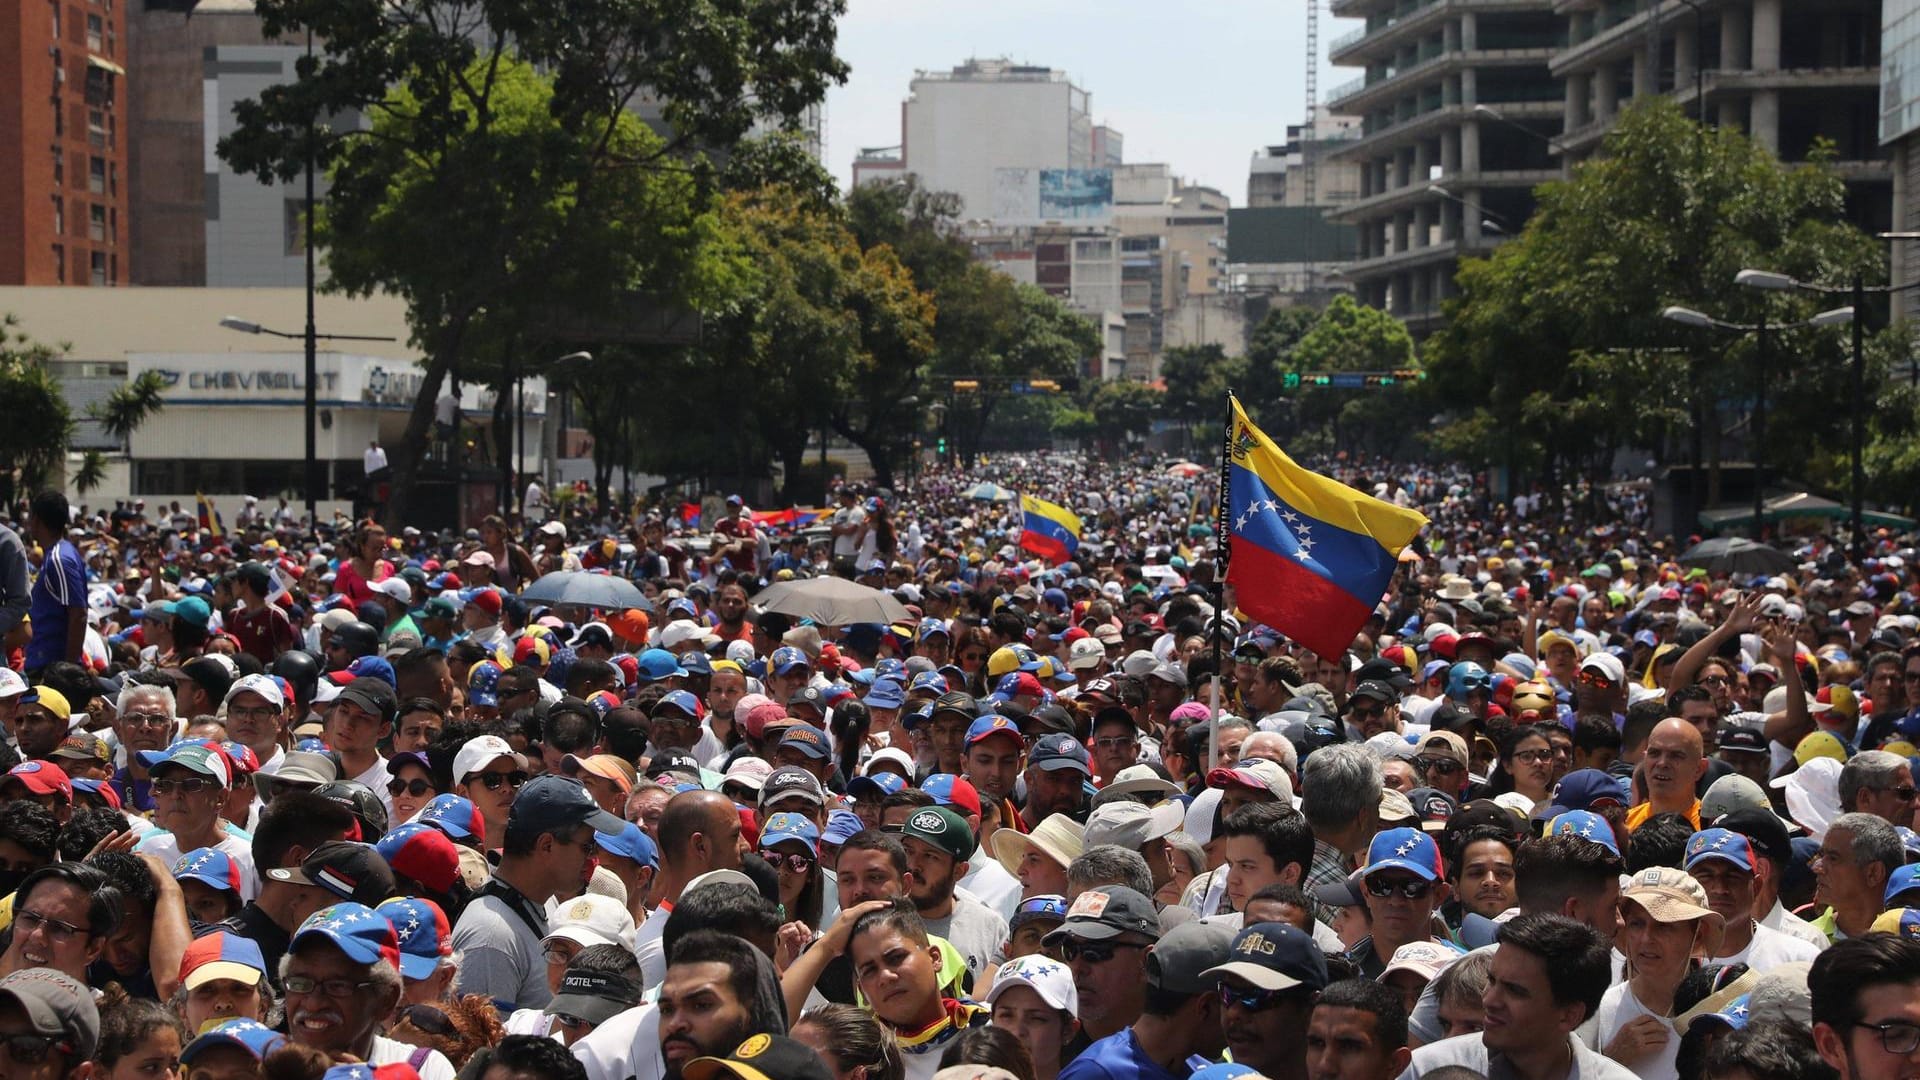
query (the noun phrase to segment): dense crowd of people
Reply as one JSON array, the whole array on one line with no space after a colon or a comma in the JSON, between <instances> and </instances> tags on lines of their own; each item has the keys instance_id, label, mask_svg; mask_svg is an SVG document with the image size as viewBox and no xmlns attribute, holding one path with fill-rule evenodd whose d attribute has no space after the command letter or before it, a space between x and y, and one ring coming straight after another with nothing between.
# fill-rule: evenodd
<instances>
[{"instance_id":1,"label":"dense crowd of people","mask_svg":"<svg viewBox=\"0 0 1920 1080\"><path fill-rule=\"evenodd\" d=\"M1858 563L1828 536L1776 541L1769 573L1682 562L1688 539L1650 535L1642 489L1536 491L1498 500L1470 473L1345 458L1314 463L1357 489L1431 518L1350 649L1324 656L1240 615L1213 541L1217 476L1210 469L1044 454L929 472L902 494L841 485L820 515L756 515L737 496L597 522L578 511L442 534L363 523L308 533L285 513L244 513L230 531L132 503L98 514L41 493L0 541L0 1080L1075 1080L1254 1077L1295 1080L1906 1080L1920 1074L1920 564L1906 537L1875 535ZM1024 554L1015 491L1046 498L1079 514L1078 550L1058 565ZM535 599L562 573L638 586L632 607Z\"/></svg>"}]
</instances>

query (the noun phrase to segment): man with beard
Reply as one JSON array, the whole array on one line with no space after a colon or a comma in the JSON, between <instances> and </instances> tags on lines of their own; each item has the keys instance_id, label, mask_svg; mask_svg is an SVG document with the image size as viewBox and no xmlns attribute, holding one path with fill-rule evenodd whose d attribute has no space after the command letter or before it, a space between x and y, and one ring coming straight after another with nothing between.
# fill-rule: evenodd
<instances>
[{"instance_id":1,"label":"man with beard","mask_svg":"<svg viewBox=\"0 0 1920 1080\"><path fill-rule=\"evenodd\" d=\"M743 939L703 929L677 941L656 1004L645 1005L615 1018L575 1044L574 1050L590 1080L679 1080L686 1063L697 1057L725 1055L752 1034L785 1035L787 1025L770 961Z\"/></svg>"},{"instance_id":2,"label":"man with beard","mask_svg":"<svg viewBox=\"0 0 1920 1080\"><path fill-rule=\"evenodd\" d=\"M1475 826L1466 831L1446 866L1452 876L1453 905L1458 909L1452 922L1457 924L1459 916L1469 913L1492 919L1516 904L1514 860L1516 843L1512 831L1496 826Z\"/></svg>"},{"instance_id":3,"label":"man with beard","mask_svg":"<svg viewBox=\"0 0 1920 1080\"><path fill-rule=\"evenodd\" d=\"M1216 982L1222 1003L1220 1024L1234 1060L1276 1080L1305 1080L1307 1057L1301 1052L1315 996L1328 985L1325 954L1307 933L1285 923L1256 923L1241 930L1234 938L1225 961L1202 974Z\"/></svg>"},{"instance_id":4,"label":"man with beard","mask_svg":"<svg viewBox=\"0 0 1920 1080\"><path fill-rule=\"evenodd\" d=\"M948 807L940 806L918 809L905 821L900 838L910 864L905 886L928 933L949 940L964 961L972 978L978 978L991 960L1004 951L1009 932L1006 918L973 898L955 893L955 886L968 871L968 861L975 856L976 843L964 817Z\"/></svg>"},{"instance_id":5,"label":"man with beard","mask_svg":"<svg viewBox=\"0 0 1920 1080\"><path fill-rule=\"evenodd\" d=\"M225 830L219 814L231 784L228 760L221 752L200 744L181 742L162 752L144 751L138 755L153 777L151 785L156 803L153 823L166 831L153 833L142 840L135 851L154 855L170 868L187 852L209 847L226 855L239 871L239 888L242 901L253 900L258 893L259 883L250 846Z\"/></svg>"},{"instance_id":6,"label":"man with beard","mask_svg":"<svg viewBox=\"0 0 1920 1080\"><path fill-rule=\"evenodd\" d=\"M1076 821L1084 821L1086 808L1085 784L1092 776L1089 756L1085 747L1070 734L1045 735L1035 742L1028 754L1028 765L1024 773L1027 798L1020 815L1027 832L1056 812Z\"/></svg>"},{"instance_id":7,"label":"man with beard","mask_svg":"<svg viewBox=\"0 0 1920 1080\"><path fill-rule=\"evenodd\" d=\"M713 609L718 621L711 629L713 633L726 643L738 640L750 640L754 628L745 620L748 610L748 599L745 587L735 580L721 585L715 597ZM752 568L750 564L744 569L750 572Z\"/></svg>"},{"instance_id":8,"label":"man with beard","mask_svg":"<svg viewBox=\"0 0 1920 1080\"><path fill-rule=\"evenodd\" d=\"M619 833L626 823L602 810L578 780L549 773L529 781L514 800L506 824L502 856L491 881L462 914L450 942L461 959L457 987L460 994L479 993L488 996L505 1014L515 1008L544 1008L553 995L546 976L543 942L549 932L544 904L557 895L573 895L592 872L596 850L595 832Z\"/></svg>"},{"instance_id":9,"label":"man with beard","mask_svg":"<svg viewBox=\"0 0 1920 1080\"><path fill-rule=\"evenodd\" d=\"M381 1023L393 1013L403 995L398 938L390 920L362 904L347 901L313 912L294 935L283 967L284 1003L289 1041L332 1055L348 1054L374 1067L409 1062L424 1080L453 1080L455 1073L449 1060L436 1049L419 1056L416 1047L378 1035Z\"/></svg>"}]
</instances>

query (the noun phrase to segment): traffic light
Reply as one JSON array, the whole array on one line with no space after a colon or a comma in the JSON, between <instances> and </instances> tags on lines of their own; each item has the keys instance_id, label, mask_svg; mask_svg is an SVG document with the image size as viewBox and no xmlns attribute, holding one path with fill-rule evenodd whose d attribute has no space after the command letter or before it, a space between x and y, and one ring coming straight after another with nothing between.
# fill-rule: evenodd
<instances>
[{"instance_id":1,"label":"traffic light","mask_svg":"<svg viewBox=\"0 0 1920 1080\"><path fill-rule=\"evenodd\" d=\"M1035 392L1058 392L1060 388L1059 383L1050 379L1035 379L1028 382L1028 387Z\"/></svg>"},{"instance_id":2,"label":"traffic light","mask_svg":"<svg viewBox=\"0 0 1920 1080\"><path fill-rule=\"evenodd\" d=\"M943 435L938 438L937 443L937 456L944 458L947 453L947 438Z\"/></svg>"},{"instance_id":3,"label":"traffic light","mask_svg":"<svg viewBox=\"0 0 1920 1080\"><path fill-rule=\"evenodd\" d=\"M966 379L968 380L954 380L952 384L952 388L955 393L965 393L977 391L980 385L978 380Z\"/></svg>"},{"instance_id":4,"label":"traffic light","mask_svg":"<svg viewBox=\"0 0 1920 1080\"><path fill-rule=\"evenodd\" d=\"M1301 384L1301 375L1297 372L1287 372L1283 374L1283 386L1288 389L1297 389Z\"/></svg>"}]
</instances>

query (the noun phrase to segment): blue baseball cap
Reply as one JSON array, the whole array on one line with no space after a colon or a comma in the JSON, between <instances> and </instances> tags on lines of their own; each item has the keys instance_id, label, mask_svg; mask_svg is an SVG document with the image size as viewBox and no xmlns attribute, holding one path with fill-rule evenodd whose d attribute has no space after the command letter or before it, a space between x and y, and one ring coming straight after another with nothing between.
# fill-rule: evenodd
<instances>
[{"instance_id":1,"label":"blue baseball cap","mask_svg":"<svg viewBox=\"0 0 1920 1080\"><path fill-rule=\"evenodd\" d=\"M1010 737L1016 745L1016 749L1024 749L1024 738L1017 724L1011 718L996 713L976 719L969 728L964 745L969 749L983 740L998 735Z\"/></svg>"},{"instance_id":2,"label":"blue baseball cap","mask_svg":"<svg viewBox=\"0 0 1920 1080\"><path fill-rule=\"evenodd\" d=\"M701 715L698 699L691 692L684 690L674 690L660 697L651 709L650 714L665 709L673 709L681 712L689 718L698 719Z\"/></svg>"},{"instance_id":3,"label":"blue baseball cap","mask_svg":"<svg viewBox=\"0 0 1920 1080\"><path fill-rule=\"evenodd\" d=\"M388 918L363 904L347 901L323 908L309 916L292 937L288 950L290 954L298 951L303 943L316 939L325 940L341 950L353 963L368 964L384 961L400 967L400 950L396 930Z\"/></svg>"},{"instance_id":4,"label":"blue baseball cap","mask_svg":"<svg viewBox=\"0 0 1920 1080\"><path fill-rule=\"evenodd\" d=\"M1587 811L1611 805L1626 805L1629 793L1623 788L1621 779L1597 769L1581 769L1566 774L1555 787L1551 795L1549 808L1538 816L1548 818L1554 817L1569 811Z\"/></svg>"},{"instance_id":5,"label":"blue baseball cap","mask_svg":"<svg viewBox=\"0 0 1920 1080\"><path fill-rule=\"evenodd\" d=\"M914 676L909 686L909 693L929 691L938 696L944 695L949 692L950 684L946 676L937 671L927 671Z\"/></svg>"},{"instance_id":6,"label":"blue baseball cap","mask_svg":"<svg viewBox=\"0 0 1920 1080\"><path fill-rule=\"evenodd\" d=\"M699 615L698 607L687 597L677 597L668 603L666 611L668 615L683 614L691 618L697 619Z\"/></svg>"},{"instance_id":7,"label":"blue baseball cap","mask_svg":"<svg viewBox=\"0 0 1920 1080\"><path fill-rule=\"evenodd\" d=\"M784 812L770 815L760 830L759 845L766 848L783 841L797 841L803 843L811 854L818 855L819 829L808 819L796 813Z\"/></svg>"},{"instance_id":8,"label":"blue baseball cap","mask_svg":"<svg viewBox=\"0 0 1920 1080\"><path fill-rule=\"evenodd\" d=\"M497 683L504 670L496 661L484 660L471 665L468 677L468 698L472 704L487 707L498 707Z\"/></svg>"},{"instance_id":9,"label":"blue baseball cap","mask_svg":"<svg viewBox=\"0 0 1920 1080\"><path fill-rule=\"evenodd\" d=\"M666 650L654 648L643 651L637 656L638 678L640 682L655 682L685 674L678 658Z\"/></svg>"},{"instance_id":10,"label":"blue baseball cap","mask_svg":"<svg viewBox=\"0 0 1920 1080\"><path fill-rule=\"evenodd\" d=\"M199 848L183 854L172 869L172 875L179 881L194 880L218 890L239 895L243 893L240 868L228 855L214 848Z\"/></svg>"},{"instance_id":11,"label":"blue baseball cap","mask_svg":"<svg viewBox=\"0 0 1920 1080\"><path fill-rule=\"evenodd\" d=\"M882 678L875 681L863 700L869 708L879 708L898 709L905 705L906 692L901 683L891 678Z\"/></svg>"},{"instance_id":12,"label":"blue baseball cap","mask_svg":"<svg viewBox=\"0 0 1920 1080\"><path fill-rule=\"evenodd\" d=\"M1087 749L1073 736L1065 734L1049 734L1035 742L1029 753L1029 765L1047 771L1076 770L1091 778L1090 758Z\"/></svg>"},{"instance_id":13,"label":"blue baseball cap","mask_svg":"<svg viewBox=\"0 0 1920 1080\"><path fill-rule=\"evenodd\" d=\"M450 793L437 796L426 805L417 816L416 821L438 828L456 841L483 835L484 828L482 817L474 804L465 797Z\"/></svg>"},{"instance_id":14,"label":"blue baseball cap","mask_svg":"<svg viewBox=\"0 0 1920 1080\"><path fill-rule=\"evenodd\" d=\"M921 723L929 721L932 715L932 702L926 702L910 712L903 713L899 719L899 723L904 731L910 732Z\"/></svg>"},{"instance_id":15,"label":"blue baseball cap","mask_svg":"<svg viewBox=\"0 0 1920 1080\"><path fill-rule=\"evenodd\" d=\"M915 634L916 640L923 641L936 634L951 637L951 629L945 621L934 617L924 618L918 623Z\"/></svg>"},{"instance_id":16,"label":"blue baseball cap","mask_svg":"<svg viewBox=\"0 0 1920 1080\"><path fill-rule=\"evenodd\" d=\"M1751 872L1754 867L1754 857L1751 842L1745 835L1720 828L1710 828L1693 833L1686 845L1684 868L1689 870L1706 859L1719 859L1730 862L1742 869Z\"/></svg>"},{"instance_id":17,"label":"blue baseball cap","mask_svg":"<svg viewBox=\"0 0 1920 1080\"><path fill-rule=\"evenodd\" d=\"M1228 961L1201 972L1202 978L1234 975L1262 990L1283 990L1303 986L1314 991L1323 990L1328 982L1325 954L1308 934L1289 924L1268 922L1245 927L1233 938ZM1402 829L1391 832L1412 832Z\"/></svg>"},{"instance_id":18,"label":"blue baseball cap","mask_svg":"<svg viewBox=\"0 0 1920 1080\"><path fill-rule=\"evenodd\" d=\"M1431 836L1420 829L1402 827L1382 831L1375 836L1369 846L1367 863L1358 873L1362 878L1390 869L1406 870L1427 881L1433 881L1442 877L1441 859L1437 846Z\"/></svg>"},{"instance_id":19,"label":"blue baseball cap","mask_svg":"<svg viewBox=\"0 0 1920 1080\"><path fill-rule=\"evenodd\" d=\"M853 810L835 809L829 813L826 827L820 835L820 844L838 846L842 845L854 835L867 827Z\"/></svg>"},{"instance_id":20,"label":"blue baseball cap","mask_svg":"<svg viewBox=\"0 0 1920 1080\"><path fill-rule=\"evenodd\" d=\"M810 758L817 760L829 757L828 737L819 728L809 724L800 723L789 726L785 729L775 749L793 748Z\"/></svg>"},{"instance_id":21,"label":"blue baseball cap","mask_svg":"<svg viewBox=\"0 0 1920 1080\"><path fill-rule=\"evenodd\" d=\"M529 838L586 823L597 832L618 833L626 824L622 819L602 810L578 779L552 774L543 774L528 781L513 799L506 824L507 838L524 837Z\"/></svg>"},{"instance_id":22,"label":"blue baseball cap","mask_svg":"<svg viewBox=\"0 0 1920 1080\"><path fill-rule=\"evenodd\" d=\"M1742 994L1727 1002L1720 1011L1695 1016L1688 1026L1689 1033L1699 1030L1706 1025L1715 1022L1722 1023L1734 1031L1743 1030L1750 1020L1750 994Z\"/></svg>"},{"instance_id":23,"label":"blue baseball cap","mask_svg":"<svg viewBox=\"0 0 1920 1080\"><path fill-rule=\"evenodd\" d=\"M1551 819L1545 831L1545 836L1574 835L1606 847L1616 856L1620 855L1617 836L1609 823L1597 814L1583 810L1563 812Z\"/></svg>"},{"instance_id":24,"label":"blue baseball cap","mask_svg":"<svg viewBox=\"0 0 1920 1080\"><path fill-rule=\"evenodd\" d=\"M399 943L401 975L417 982L431 977L444 959L452 954L450 926L445 912L432 901L410 897L387 899L374 910L391 922Z\"/></svg>"},{"instance_id":25,"label":"blue baseball cap","mask_svg":"<svg viewBox=\"0 0 1920 1080\"><path fill-rule=\"evenodd\" d=\"M640 865L658 868L659 862L658 847L654 840L636 824L629 822L617 833L596 832L596 841L602 851L626 858Z\"/></svg>"},{"instance_id":26,"label":"blue baseball cap","mask_svg":"<svg viewBox=\"0 0 1920 1080\"><path fill-rule=\"evenodd\" d=\"M857 776L847 782L847 795L853 798L883 798L905 789L907 784L904 778L889 769L870 775Z\"/></svg>"},{"instance_id":27,"label":"blue baseball cap","mask_svg":"<svg viewBox=\"0 0 1920 1080\"><path fill-rule=\"evenodd\" d=\"M1920 864L1906 864L1894 869L1889 876L1884 893L1885 904L1890 908L1907 907L1907 904L1895 904L1895 897L1902 893L1920 888Z\"/></svg>"},{"instance_id":28,"label":"blue baseball cap","mask_svg":"<svg viewBox=\"0 0 1920 1080\"><path fill-rule=\"evenodd\" d=\"M1065 920L1068 909L1068 904L1064 896L1059 894L1039 894L1021 901L1009 924L1010 930L1016 929L1028 922L1040 919L1048 919L1057 923Z\"/></svg>"},{"instance_id":29,"label":"blue baseball cap","mask_svg":"<svg viewBox=\"0 0 1920 1080\"><path fill-rule=\"evenodd\" d=\"M784 675L796 668L812 669L812 664L803 651L793 646L783 646L772 653L769 659L769 669L773 674Z\"/></svg>"},{"instance_id":30,"label":"blue baseball cap","mask_svg":"<svg viewBox=\"0 0 1920 1080\"><path fill-rule=\"evenodd\" d=\"M208 1050L224 1046L236 1047L245 1051L257 1062L286 1043L286 1036L252 1019L232 1019L220 1023L191 1040L179 1053L180 1064L189 1064Z\"/></svg>"},{"instance_id":31,"label":"blue baseball cap","mask_svg":"<svg viewBox=\"0 0 1920 1080\"><path fill-rule=\"evenodd\" d=\"M712 674L712 668L711 659L703 652L691 650L679 656L679 664L686 674L695 676Z\"/></svg>"}]
</instances>

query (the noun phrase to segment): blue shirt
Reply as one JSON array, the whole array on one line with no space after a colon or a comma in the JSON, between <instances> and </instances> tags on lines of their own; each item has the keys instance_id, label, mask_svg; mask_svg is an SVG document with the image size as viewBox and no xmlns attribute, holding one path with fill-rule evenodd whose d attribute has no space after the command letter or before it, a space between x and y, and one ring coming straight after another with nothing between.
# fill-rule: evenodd
<instances>
[{"instance_id":1,"label":"blue shirt","mask_svg":"<svg viewBox=\"0 0 1920 1080\"><path fill-rule=\"evenodd\" d=\"M72 543L62 539L49 551L30 590L29 614L32 622L32 633L25 655L25 670L35 672L67 657L68 610L74 608L85 608L87 599L85 567Z\"/></svg>"},{"instance_id":2,"label":"blue shirt","mask_svg":"<svg viewBox=\"0 0 1920 1080\"><path fill-rule=\"evenodd\" d=\"M1180 1080L1179 1076L1166 1070L1146 1055L1129 1027L1119 1032L1096 1041L1059 1072L1059 1080Z\"/></svg>"}]
</instances>

